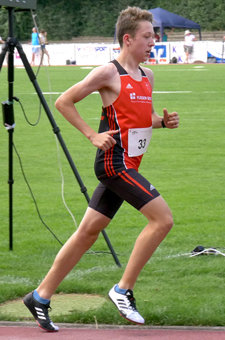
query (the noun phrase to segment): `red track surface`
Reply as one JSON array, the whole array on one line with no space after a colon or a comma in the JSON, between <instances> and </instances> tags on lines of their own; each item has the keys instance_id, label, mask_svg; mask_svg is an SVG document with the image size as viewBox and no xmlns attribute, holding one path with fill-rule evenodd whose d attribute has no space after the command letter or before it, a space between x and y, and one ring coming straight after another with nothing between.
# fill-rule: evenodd
<instances>
[{"instance_id":1,"label":"red track surface","mask_svg":"<svg viewBox=\"0 0 225 340\"><path fill-rule=\"evenodd\" d=\"M49 333L44 331L34 324L29 325L26 323L14 323L0 322L0 340L36 340L34 339L43 340L41 339L67 340L133 340L141 339L157 340L161 339L166 340L200 340L198 339L207 340L225 340L225 327L216 328L180 327L138 327L134 328L134 326L123 328L109 326L105 329L103 325L99 326L99 329L95 329L93 325L81 326L61 324L59 332Z\"/></svg>"}]
</instances>

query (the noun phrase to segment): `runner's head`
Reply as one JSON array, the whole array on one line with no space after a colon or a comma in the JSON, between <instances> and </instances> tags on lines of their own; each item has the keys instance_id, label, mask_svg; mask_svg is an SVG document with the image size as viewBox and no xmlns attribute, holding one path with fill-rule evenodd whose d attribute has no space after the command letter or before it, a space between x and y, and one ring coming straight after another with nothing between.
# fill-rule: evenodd
<instances>
[{"instance_id":1,"label":"runner's head","mask_svg":"<svg viewBox=\"0 0 225 340\"><path fill-rule=\"evenodd\" d=\"M139 23L143 21L149 21L151 24L153 21L153 17L152 13L146 10L143 10L138 7L128 7L128 8L120 12L120 14L117 21L116 28L118 41L120 45L121 49L123 46L123 35L128 34L132 37L134 37L136 33L139 28Z\"/></svg>"}]
</instances>

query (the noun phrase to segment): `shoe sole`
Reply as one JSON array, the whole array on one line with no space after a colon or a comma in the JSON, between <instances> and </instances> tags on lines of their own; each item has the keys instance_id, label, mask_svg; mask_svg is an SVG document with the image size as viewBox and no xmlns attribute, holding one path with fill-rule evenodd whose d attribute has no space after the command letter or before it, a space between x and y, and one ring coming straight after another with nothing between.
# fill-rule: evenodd
<instances>
[{"instance_id":1,"label":"shoe sole","mask_svg":"<svg viewBox=\"0 0 225 340\"><path fill-rule=\"evenodd\" d=\"M119 312L120 316L126 320L135 324L140 325L144 325L144 323L140 323L127 318L123 315L122 315L120 311L114 302L108 294L109 299L113 302L113 303L116 307Z\"/></svg>"}]
</instances>

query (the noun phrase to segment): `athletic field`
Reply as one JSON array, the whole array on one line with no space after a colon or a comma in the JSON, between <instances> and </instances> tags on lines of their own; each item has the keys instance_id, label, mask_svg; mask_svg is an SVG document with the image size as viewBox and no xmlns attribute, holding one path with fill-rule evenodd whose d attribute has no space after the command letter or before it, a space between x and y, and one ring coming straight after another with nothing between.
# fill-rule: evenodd
<instances>
[{"instance_id":1,"label":"athletic field","mask_svg":"<svg viewBox=\"0 0 225 340\"><path fill-rule=\"evenodd\" d=\"M161 115L165 106L169 112L178 111L180 118L180 128L175 130L160 129L154 131L148 151L144 156L140 171L158 190L170 206L174 216L174 227L142 272L135 287L135 295L138 310L149 325L224 326L225 322L224 278L225 248L224 230L225 222L225 188L224 183L225 153L225 66L220 64L182 65L149 65L155 75L153 99L156 112ZM0 136L0 241L0 303L20 298L36 287L46 274L61 246L73 232L81 220L87 206L87 200L83 194L50 123L47 115L40 105L38 97L24 69L15 67L14 95L20 100L26 115L26 120L20 102L14 102L15 129L13 135L14 148L13 155L13 250L9 250L8 158L8 133L1 121ZM62 307L61 312L52 317L54 322L84 323L115 324L129 324L119 314L107 297L108 292L115 283L119 281L127 262L136 238L146 223L146 219L125 202L106 231L122 267L117 266L102 234L96 243L59 287L56 293L67 294L92 294L100 300L84 308L83 302L70 308ZM37 80L78 172L90 197L98 182L94 175L93 166L96 151L89 141L69 124L54 107L54 102L62 92L86 76L92 69L76 66L42 67L38 73ZM101 101L98 93L94 93L77 105L78 110L87 123L97 130L101 111ZM8 99L7 67L3 67L0 76L0 94L1 102ZM19 312L14 316L0 305L0 320L24 321L29 318ZM190 256L193 249L200 245L206 248L216 248L222 254Z\"/></svg>"}]
</instances>

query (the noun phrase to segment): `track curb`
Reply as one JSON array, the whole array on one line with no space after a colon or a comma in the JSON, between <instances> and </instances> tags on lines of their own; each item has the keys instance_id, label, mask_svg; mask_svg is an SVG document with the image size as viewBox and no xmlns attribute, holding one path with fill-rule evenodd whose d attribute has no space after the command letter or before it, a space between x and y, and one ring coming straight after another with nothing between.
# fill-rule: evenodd
<instances>
[{"instance_id":1,"label":"track curb","mask_svg":"<svg viewBox=\"0 0 225 340\"><path fill-rule=\"evenodd\" d=\"M145 329L160 330L158 329L167 330L192 330L198 331L196 330L203 331L221 331L225 332L225 327L223 326L211 326L213 327L207 326L160 326L148 325L144 326L132 325L120 325L98 324L87 324L67 323L57 323L60 329L61 328L68 328L89 329L141 329ZM22 322L4 321L0 321L0 327L29 327L36 328L38 323L34 322Z\"/></svg>"}]
</instances>

